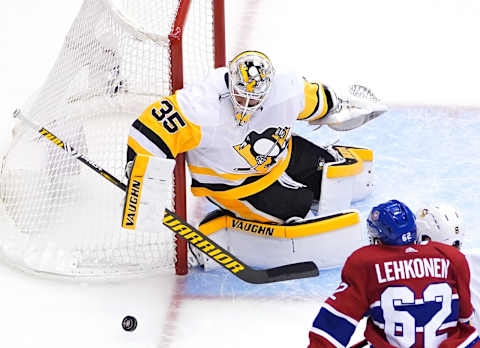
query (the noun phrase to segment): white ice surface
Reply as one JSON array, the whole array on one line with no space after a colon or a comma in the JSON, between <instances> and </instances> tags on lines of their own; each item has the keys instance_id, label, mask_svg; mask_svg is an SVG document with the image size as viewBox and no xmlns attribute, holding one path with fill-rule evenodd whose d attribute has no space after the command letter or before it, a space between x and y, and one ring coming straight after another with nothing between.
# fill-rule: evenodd
<instances>
[{"instance_id":1,"label":"white ice surface","mask_svg":"<svg viewBox=\"0 0 480 348\"><path fill-rule=\"evenodd\" d=\"M340 84L356 81L365 82L389 103L405 105L420 104L450 106L446 107L397 107L379 119L355 131L340 134L342 144L369 147L375 151L378 180L375 194L356 205L364 217L371 205L392 198L400 199L414 207L424 201L448 201L458 206L464 215L469 237L468 247L480 247L480 238L475 234L480 224L480 187L479 177L480 123L478 110L457 107L461 105L479 105L477 86L479 80L477 35L479 27L480 4L473 0L412 0L389 2L378 0L363 2L348 0L325 2L300 0L292 2L245 0L240 5L227 2L229 53L239 48L257 48L269 54L278 67L292 67L305 73L307 77ZM188 277L156 277L125 282L89 285L42 279L0 265L0 347L15 348L40 347L104 348L115 347L210 347L217 344L226 347L303 347L307 345L308 329L322 301L337 286L339 270L323 272L319 278L262 286L248 285L220 271L210 273L192 272ZM38 2L31 0L17 0L0 3L0 112L2 116L0 145L4 148L12 125L11 112L39 87L53 64L66 33L80 5L80 0ZM326 129L315 132L303 125L296 130L319 143L326 143L338 135ZM137 330L128 334L119 326L124 315L135 315L139 321ZM246 21L237 21L232 13L250 5L255 19Z\"/></svg>"}]
</instances>

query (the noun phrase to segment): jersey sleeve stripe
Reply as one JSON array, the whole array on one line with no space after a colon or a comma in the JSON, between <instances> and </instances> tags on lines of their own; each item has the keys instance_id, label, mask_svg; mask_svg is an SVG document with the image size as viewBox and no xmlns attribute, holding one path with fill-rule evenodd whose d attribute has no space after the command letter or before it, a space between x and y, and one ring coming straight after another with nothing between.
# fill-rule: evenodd
<instances>
[{"instance_id":1,"label":"jersey sleeve stripe","mask_svg":"<svg viewBox=\"0 0 480 348\"><path fill-rule=\"evenodd\" d=\"M167 158L167 155L146 137L135 128L131 127L129 136L128 141L129 146L137 153L142 153L155 156L162 158Z\"/></svg>"},{"instance_id":2,"label":"jersey sleeve stripe","mask_svg":"<svg viewBox=\"0 0 480 348\"><path fill-rule=\"evenodd\" d=\"M332 307L328 305L324 304L320 310L318 314L313 323L313 327L318 329L326 333L333 338L338 342L344 346L346 346L354 332L357 325L352 323L357 323L359 322L339 312Z\"/></svg>"},{"instance_id":3,"label":"jersey sleeve stripe","mask_svg":"<svg viewBox=\"0 0 480 348\"><path fill-rule=\"evenodd\" d=\"M305 97L305 105L304 109L297 118L299 120L305 120L309 121L314 120L321 118L326 115L327 111L329 110L327 97L324 89L323 85L315 83L310 83L305 80L305 87L304 91Z\"/></svg>"},{"instance_id":4,"label":"jersey sleeve stripe","mask_svg":"<svg viewBox=\"0 0 480 348\"><path fill-rule=\"evenodd\" d=\"M333 307L330 305L326 303L324 303L322 307L327 309L327 310L335 315L344 319L350 322L352 325L357 326L359 322L356 320L347 315L344 314L338 311Z\"/></svg>"},{"instance_id":5,"label":"jersey sleeve stripe","mask_svg":"<svg viewBox=\"0 0 480 348\"><path fill-rule=\"evenodd\" d=\"M321 85L320 84L321 95L323 107L322 106L322 111L316 116L309 119L309 121L311 121L319 119L326 115L329 108L327 101L327 97L323 86Z\"/></svg>"},{"instance_id":6,"label":"jersey sleeve stripe","mask_svg":"<svg viewBox=\"0 0 480 348\"><path fill-rule=\"evenodd\" d=\"M304 87L305 107L299 115L297 119L299 120L303 120L307 119L316 113L319 107L320 102L319 87L318 83L310 83L304 80Z\"/></svg>"},{"instance_id":7,"label":"jersey sleeve stripe","mask_svg":"<svg viewBox=\"0 0 480 348\"><path fill-rule=\"evenodd\" d=\"M347 346L345 345L344 345L339 342L333 337L326 332L317 328L313 327L312 327L310 331L315 334L322 337L328 341L330 343L337 348L343 348Z\"/></svg>"},{"instance_id":8,"label":"jersey sleeve stripe","mask_svg":"<svg viewBox=\"0 0 480 348\"><path fill-rule=\"evenodd\" d=\"M154 132L137 119L133 124L132 127L135 129L145 137L153 144L164 153L167 158L171 159L175 158L170 149L164 141Z\"/></svg>"},{"instance_id":9,"label":"jersey sleeve stripe","mask_svg":"<svg viewBox=\"0 0 480 348\"><path fill-rule=\"evenodd\" d=\"M133 152L133 157L137 154L143 154L151 156L153 155L152 152L151 152L141 145L131 136L129 136L128 139L127 143L128 147L127 152L127 158L131 158L133 161L132 154Z\"/></svg>"},{"instance_id":10,"label":"jersey sleeve stripe","mask_svg":"<svg viewBox=\"0 0 480 348\"><path fill-rule=\"evenodd\" d=\"M478 332L475 330L464 342L457 347L458 348L470 348L475 346L480 340L479 335L478 337Z\"/></svg>"}]
</instances>

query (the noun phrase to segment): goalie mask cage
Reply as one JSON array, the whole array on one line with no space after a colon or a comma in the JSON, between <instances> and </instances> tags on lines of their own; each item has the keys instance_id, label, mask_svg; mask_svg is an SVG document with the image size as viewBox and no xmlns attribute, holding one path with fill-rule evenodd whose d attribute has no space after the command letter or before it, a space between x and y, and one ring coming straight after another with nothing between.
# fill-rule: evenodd
<instances>
[{"instance_id":1,"label":"goalie mask cage","mask_svg":"<svg viewBox=\"0 0 480 348\"><path fill-rule=\"evenodd\" d=\"M225 62L224 27L224 0L85 0L65 39L62 49L45 83L23 109L25 116L48 129L118 178L123 178L126 161L126 143L130 125L148 105L188 83L202 78L214 67L223 66ZM187 245L162 226L154 231L130 231L121 228L123 192L21 122L14 128L12 143L4 157L0 174L1 254L9 263L37 273L85 279L100 279L164 272L187 273ZM175 197L171 207L181 216L186 217L184 157L179 155L175 172Z\"/></svg>"}]
</instances>

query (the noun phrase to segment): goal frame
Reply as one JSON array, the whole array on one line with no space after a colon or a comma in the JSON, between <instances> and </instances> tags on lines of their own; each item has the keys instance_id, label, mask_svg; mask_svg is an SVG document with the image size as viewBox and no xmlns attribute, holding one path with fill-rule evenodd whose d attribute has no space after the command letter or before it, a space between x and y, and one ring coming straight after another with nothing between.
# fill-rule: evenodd
<instances>
[{"instance_id":1,"label":"goal frame","mask_svg":"<svg viewBox=\"0 0 480 348\"><path fill-rule=\"evenodd\" d=\"M134 2L127 0L84 0L67 34L60 52L45 81L21 108L27 119L49 127L81 152L92 155L96 161L118 177L124 176L128 134L131 125L148 105L183 88L185 83L195 83L213 69L225 66L225 0L145 0ZM54 146L43 140L22 122L17 122L14 127L9 148L3 156L0 174L0 218L5 224L4 232L0 234L0 256L4 262L39 276L89 281L132 278L157 273L184 275L188 273L188 248L186 242L162 226L134 232L124 230L116 223L124 196L118 192L110 193L110 189ZM168 205L181 219L188 221L187 209L190 199L184 153L179 153L176 159L172 188L173 196ZM99 193L97 208L90 202L91 196ZM72 216L82 221L74 225Z\"/></svg>"},{"instance_id":2,"label":"goal frame","mask_svg":"<svg viewBox=\"0 0 480 348\"><path fill-rule=\"evenodd\" d=\"M191 1L192 0L180 0L179 8L177 14L174 24L168 37L172 64L171 67L171 79L172 93L177 90L183 88L183 31ZM214 60L214 68L225 66L225 9L224 0L212 0L213 16ZM187 221L186 194L187 187L185 163L185 153L180 153L176 159L176 165L174 171L175 181L174 192L175 198L174 205L174 209L177 215ZM177 260L175 264L175 271L177 275L186 275L188 272L188 265L187 258L188 252L187 243L184 239L176 238L176 250Z\"/></svg>"}]
</instances>

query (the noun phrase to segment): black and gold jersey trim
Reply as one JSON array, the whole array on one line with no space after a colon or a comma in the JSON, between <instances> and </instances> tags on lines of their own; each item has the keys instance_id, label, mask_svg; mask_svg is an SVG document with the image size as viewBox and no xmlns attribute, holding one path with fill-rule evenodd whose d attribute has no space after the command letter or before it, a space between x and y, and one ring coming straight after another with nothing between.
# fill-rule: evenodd
<instances>
[{"instance_id":1,"label":"black and gold jersey trim","mask_svg":"<svg viewBox=\"0 0 480 348\"><path fill-rule=\"evenodd\" d=\"M272 169L271 171L264 175L251 177L247 178L242 184L234 186L234 185L207 183L202 183L192 178L191 192L196 196L212 196L213 198L232 199L237 199L249 196L259 192L274 183L286 169L290 161L292 152L292 142L290 138L289 142L287 156Z\"/></svg>"},{"instance_id":2,"label":"black and gold jersey trim","mask_svg":"<svg viewBox=\"0 0 480 348\"><path fill-rule=\"evenodd\" d=\"M137 154L130 146L127 146L127 162L133 161L135 158Z\"/></svg>"},{"instance_id":3,"label":"black and gold jersey trim","mask_svg":"<svg viewBox=\"0 0 480 348\"><path fill-rule=\"evenodd\" d=\"M253 176L246 178L246 180L240 184L236 185L220 184L210 183L202 183L192 178L192 183L190 187L195 188L199 187L208 189L212 191L219 192L226 191L243 186L249 184L253 183L258 180L266 176L264 175L260 176Z\"/></svg>"},{"instance_id":4,"label":"black and gold jersey trim","mask_svg":"<svg viewBox=\"0 0 480 348\"><path fill-rule=\"evenodd\" d=\"M309 119L322 117L325 113L318 115L320 106L323 104L323 99L324 97L322 85L315 82L311 83L304 79L304 93L305 103L304 108L297 118L299 120L309 120Z\"/></svg>"},{"instance_id":5,"label":"black and gold jersey trim","mask_svg":"<svg viewBox=\"0 0 480 348\"><path fill-rule=\"evenodd\" d=\"M164 153L168 159L174 159L174 157L171 151L165 142L159 136L140 121L137 119L132 125L132 127L136 129L141 133Z\"/></svg>"},{"instance_id":6,"label":"black and gold jersey trim","mask_svg":"<svg viewBox=\"0 0 480 348\"><path fill-rule=\"evenodd\" d=\"M333 107L333 100L331 94L331 93L328 88L329 87L324 86L324 92L326 97L327 105L327 114Z\"/></svg>"},{"instance_id":7,"label":"black and gold jersey trim","mask_svg":"<svg viewBox=\"0 0 480 348\"><path fill-rule=\"evenodd\" d=\"M320 102L320 96L319 92L321 87L320 86L320 85L316 83L311 83L318 86L317 87L316 94L317 102L314 109L307 117L308 118L315 114L318 110Z\"/></svg>"}]
</instances>

